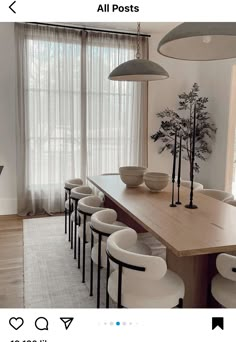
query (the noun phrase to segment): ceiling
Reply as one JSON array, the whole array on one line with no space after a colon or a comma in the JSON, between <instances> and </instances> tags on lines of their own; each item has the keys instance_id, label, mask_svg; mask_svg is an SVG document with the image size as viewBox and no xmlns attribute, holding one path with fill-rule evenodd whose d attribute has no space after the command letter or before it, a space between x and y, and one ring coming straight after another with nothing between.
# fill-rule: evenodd
<instances>
[{"instance_id":1,"label":"ceiling","mask_svg":"<svg viewBox=\"0 0 236 342\"><path fill-rule=\"evenodd\" d=\"M79 22L69 23L72 25L85 27L89 28L101 28L109 30L115 30L129 32L135 32L136 34L137 28L137 23L135 22ZM141 33L149 34L156 33L165 33L167 32L179 24L181 23L177 22L142 22L141 25Z\"/></svg>"}]
</instances>

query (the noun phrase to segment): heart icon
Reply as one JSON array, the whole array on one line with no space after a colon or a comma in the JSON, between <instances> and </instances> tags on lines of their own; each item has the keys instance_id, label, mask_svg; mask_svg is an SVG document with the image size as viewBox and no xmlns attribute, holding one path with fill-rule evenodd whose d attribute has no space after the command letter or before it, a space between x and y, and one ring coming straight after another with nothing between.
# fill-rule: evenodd
<instances>
[{"instance_id":1,"label":"heart icon","mask_svg":"<svg viewBox=\"0 0 236 342\"><path fill-rule=\"evenodd\" d=\"M10 317L9 324L16 330L17 330L24 324L24 320L20 317L12 317L11 319Z\"/></svg>"}]
</instances>

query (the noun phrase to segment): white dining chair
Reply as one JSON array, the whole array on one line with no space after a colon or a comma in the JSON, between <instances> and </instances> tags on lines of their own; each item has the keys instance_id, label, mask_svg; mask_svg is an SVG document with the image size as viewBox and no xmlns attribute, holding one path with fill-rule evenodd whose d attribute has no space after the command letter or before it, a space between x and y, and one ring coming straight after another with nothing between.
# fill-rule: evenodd
<instances>
[{"instance_id":1,"label":"white dining chair","mask_svg":"<svg viewBox=\"0 0 236 342\"><path fill-rule=\"evenodd\" d=\"M226 308L236 308L236 256L231 255L223 253L217 256L216 261L216 266L219 273L213 277L211 284L211 292L213 296L219 304Z\"/></svg>"},{"instance_id":2,"label":"white dining chair","mask_svg":"<svg viewBox=\"0 0 236 342\"><path fill-rule=\"evenodd\" d=\"M202 184L197 182L193 182L193 191L195 191L202 190L204 188ZM181 180L181 186L188 188L191 188L191 181L185 180Z\"/></svg>"},{"instance_id":3,"label":"white dining chair","mask_svg":"<svg viewBox=\"0 0 236 342\"><path fill-rule=\"evenodd\" d=\"M184 282L177 274L167 269L167 265L164 259L154 256L146 255L130 252L129 249L137 243L137 233L132 229L128 228L123 230L118 231L109 236L107 242L107 253L108 257L107 268L108 279L107 284L107 290L106 307L109 307L109 295L119 308L123 307L130 308L163 308L182 307L185 290ZM117 269L110 273L110 262L117 263Z\"/></svg>"},{"instance_id":4,"label":"white dining chair","mask_svg":"<svg viewBox=\"0 0 236 342\"><path fill-rule=\"evenodd\" d=\"M227 200L225 201L228 205L229 204L233 206L236 206L236 200Z\"/></svg>"},{"instance_id":5,"label":"white dining chair","mask_svg":"<svg viewBox=\"0 0 236 342\"><path fill-rule=\"evenodd\" d=\"M94 262L97 266L97 308L101 307L100 306L100 280L101 276L100 272L101 268L107 268L106 242L108 237L115 232L124 229L128 228L125 224L117 220L117 214L115 210L111 209L104 209L103 211L97 212L92 215L91 220L91 251L90 286L90 295L94 294L93 293L93 264ZM137 241L132 247L132 251L137 253L151 255L151 249L145 244L141 242ZM96 237L97 242L94 245L94 237Z\"/></svg>"},{"instance_id":6,"label":"white dining chair","mask_svg":"<svg viewBox=\"0 0 236 342\"><path fill-rule=\"evenodd\" d=\"M68 227L69 226L68 240L70 241L71 236L70 238L71 228L70 226L71 222L71 214L73 210L73 205L71 199L71 190L76 187L84 185L82 179L78 178L73 178L75 179L70 179L65 181L64 185L65 193L65 234L67 234L67 221L69 221Z\"/></svg>"},{"instance_id":7,"label":"white dining chair","mask_svg":"<svg viewBox=\"0 0 236 342\"><path fill-rule=\"evenodd\" d=\"M83 198L78 201L78 210L82 218L83 225L82 223L81 225L81 229L79 229L78 236L78 268L80 268L80 249L81 239L82 241L82 281L84 284L85 280L85 245L88 240L90 236L90 222L92 214L93 214L98 211L103 210L104 210L104 206L103 208L104 203L101 198L97 196L91 195L93 196L88 196Z\"/></svg>"},{"instance_id":8,"label":"white dining chair","mask_svg":"<svg viewBox=\"0 0 236 342\"><path fill-rule=\"evenodd\" d=\"M233 200L234 198L233 194L232 194L228 192L223 191L214 189L201 189L203 190L199 190L198 193L201 193L205 195L216 199L221 201L226 202L230 200Z\"/></svg>"},{"instance_id":9,"label":"white dining chair","mask_svg":"<svg viewBox=\"0 0 236 342\"><path fill-rule=\"evenodd\" d=\"M83 236L82 230L83 232L83 216L79 215L78 208L78 201L83 198L92 195L92 190L93 189L88 186L79 186L81 187L76 187L71 190L71 198L73 205L73 211L71 215L71 247L72 249L74 244L74 259L76 259L77 243L77 226L79 226L79 232L78 230L79 238ZM74 236L74 240L73 242L73 238Z\"/></svg>"}]
</instances>

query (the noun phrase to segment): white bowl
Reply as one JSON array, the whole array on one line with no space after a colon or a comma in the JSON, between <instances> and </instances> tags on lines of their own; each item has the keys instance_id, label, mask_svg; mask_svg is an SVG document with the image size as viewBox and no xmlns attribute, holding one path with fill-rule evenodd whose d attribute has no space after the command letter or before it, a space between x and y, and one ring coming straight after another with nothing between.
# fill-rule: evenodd
<instances>
[{"instance_id":1,"label":"white bowl","mask_svg":"<svg viewBox=\"0 0 236 342\"><path fill-rule=\"evenodd\" d=\"M138 175L143 175L146 170L146 168L138 166L123 166L119 168L119 173L125 174Z\"/></svg>"},{"instance_id":2,"label":"white bowl","mask_svg":"<svg viewBox=\"0 0 236 342\"><path fill-rule=\"evenodd\" d=\"M126 187L136 187L143 183L143 175L147 168L135 166L127 166L125 167L120 167L119 170L121 180L128 186Z\"/></svg>"},{"instance_id":3,"label":"white bowl","mask_svg":"<svg viewBox=\"0 0 236 342\"><path fill-rule=\"evenodd\" d=\"M145 178L150 179L169 179L169 175L165 173L155 172L148 172L144 174Z\"/></svg>"},{"instance_id":4,"label":"white bowl","mask_svg":"<svg viewBox=\"0 0 236 342\"><path fill-rule=\"evenodd\" d=\"M156 192L160 191L165 188L168 184L169 180L169 175L164 173L153 172L149 172L145 174L143 178L144 178L145 185L149 188L151 192Z\"/></svg>"}]
</instances>

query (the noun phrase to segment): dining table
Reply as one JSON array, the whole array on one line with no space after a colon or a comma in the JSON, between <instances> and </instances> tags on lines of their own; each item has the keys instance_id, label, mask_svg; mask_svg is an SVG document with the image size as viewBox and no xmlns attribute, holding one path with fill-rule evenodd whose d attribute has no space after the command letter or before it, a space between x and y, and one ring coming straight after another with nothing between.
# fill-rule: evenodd
<instances>
[{"instance_id":1,"label":"dining table","mask_svg":"<svg viewBox=\"0 0 236 342\"><path fill-rule=\"evenodd\" d=\"M184 308L204 308L215 307L216 303L211 295L211 279L217 273L216 264L216 258L219 253L234 253L236 250L236 207L208 196L196 191L194 193L194 203L199 208L195 209L189 209L184 206L189 203L190 188L180 186L180 200L182 204L175 207L170 207L172 191L172 186L170 182L161 192L152 192L147 188L145 184L135 187L127 187L121 180L119 175L100 175L88 177L88 181L104 194L104 206L108 208L112 208L116 210L118 214L118 219L122 221L128 226L134 229L138 232L149 232L157 239L166 246L166 260L168 268L176 273L183 279L185 286L185 293L183 304Z\"/></svg>"}]
</instances>

